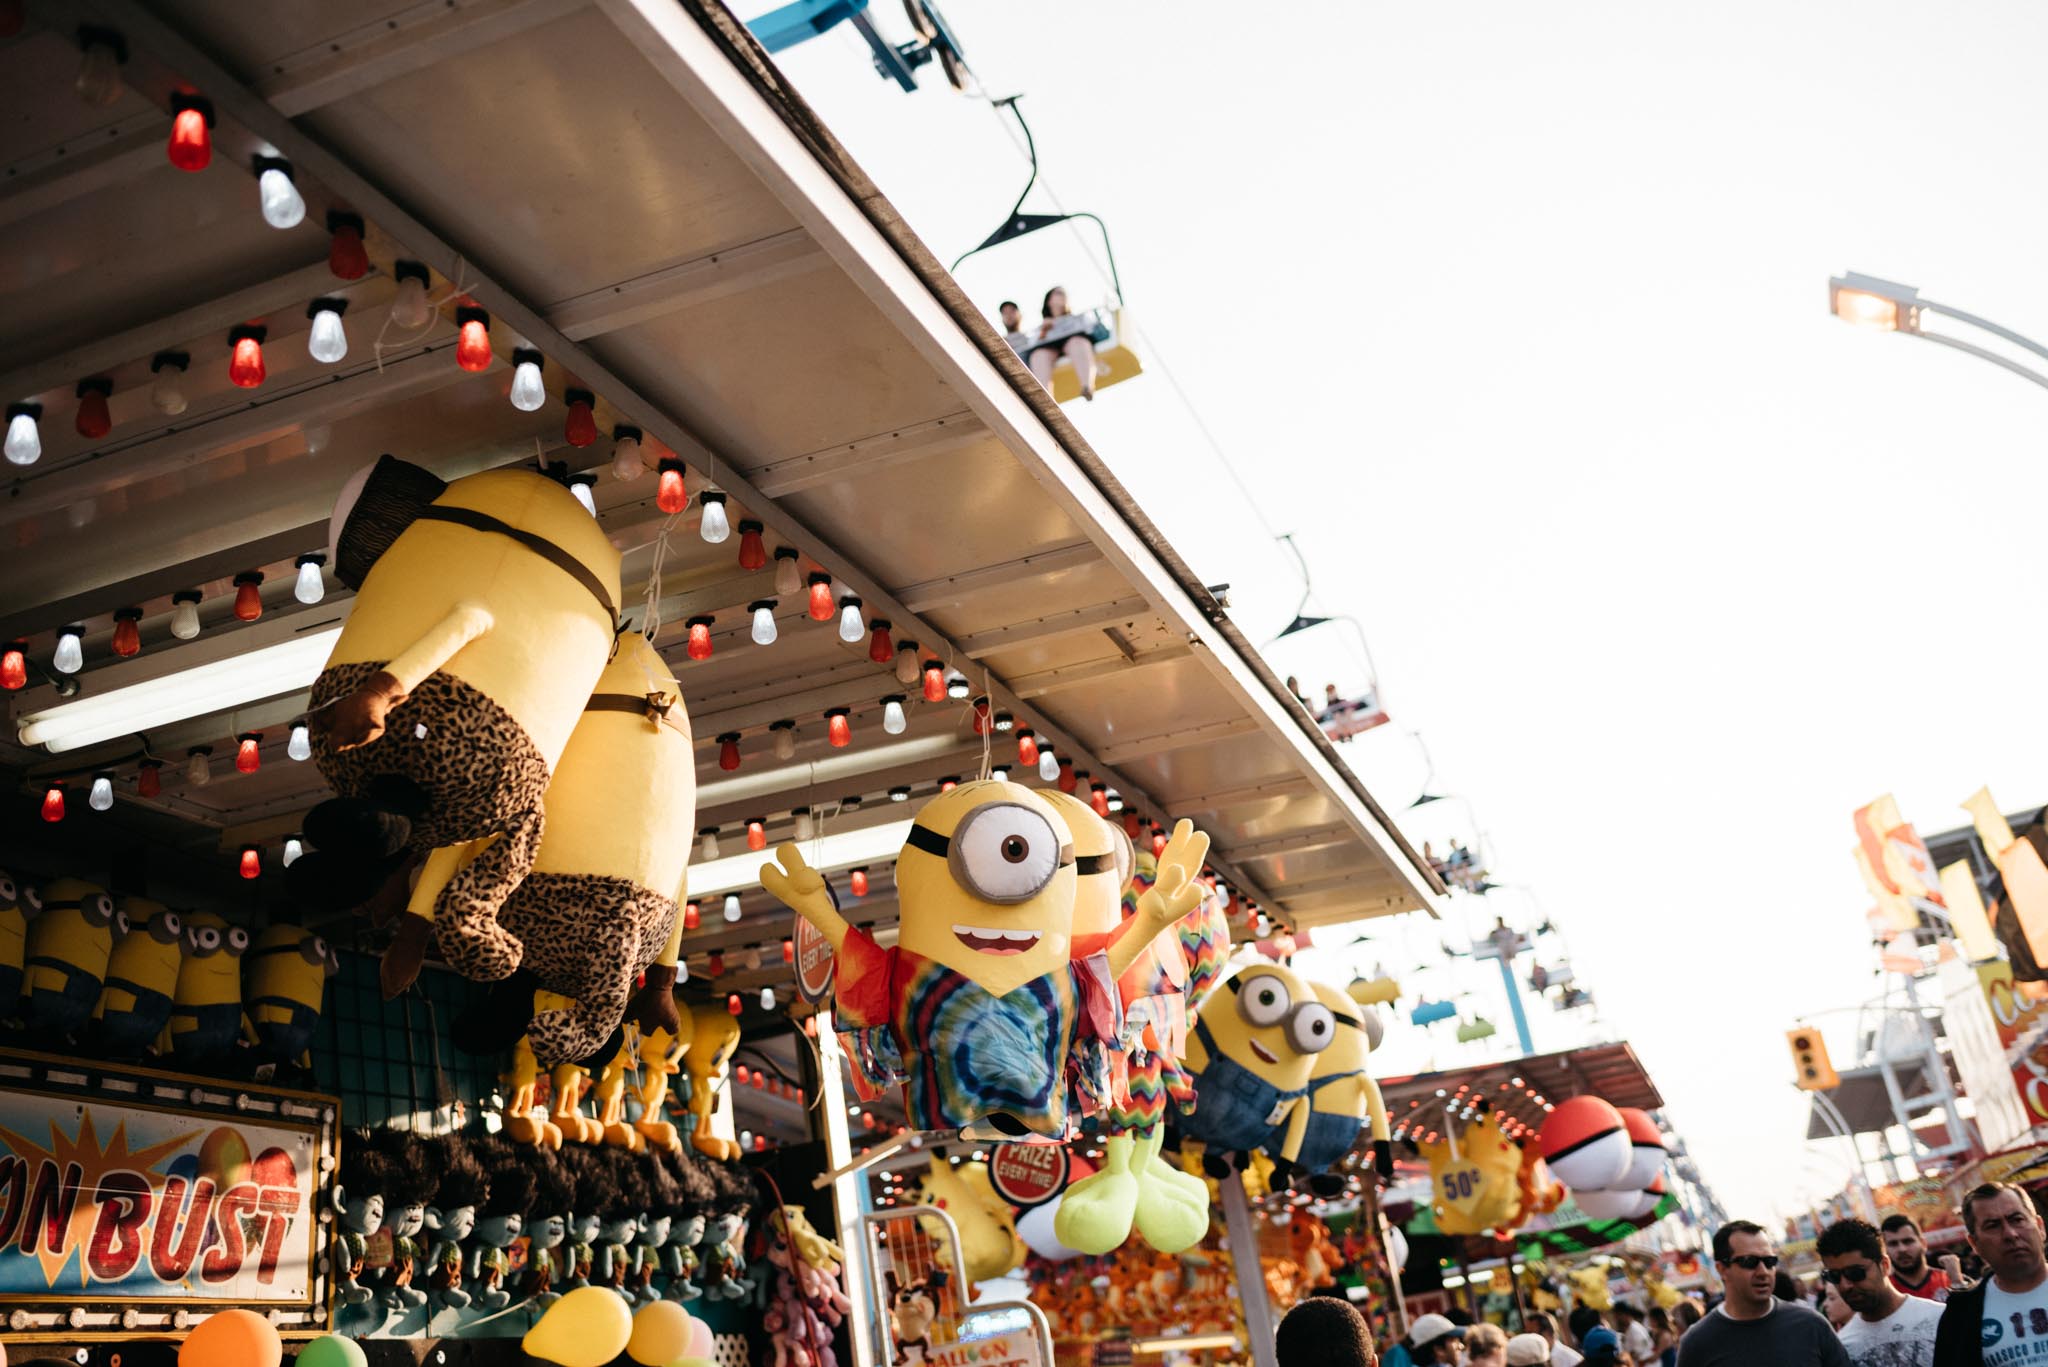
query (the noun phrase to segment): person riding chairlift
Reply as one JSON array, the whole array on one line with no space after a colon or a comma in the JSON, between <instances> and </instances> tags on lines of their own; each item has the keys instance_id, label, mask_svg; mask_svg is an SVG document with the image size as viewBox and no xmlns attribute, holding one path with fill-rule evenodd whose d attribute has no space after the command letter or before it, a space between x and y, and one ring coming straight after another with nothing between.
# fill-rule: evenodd
<instances>
[{"instance_id":1,"label":"person riding chairlift","mask_svg":"<svg viewBox=\"0 0 2048 1367\"><path fill-rule=\"evenodd\" d=\"M1030 342L1027 363L1049 392L1052 388L1054 371L1062 355L1072 363L1080 383L1081 398L1093 401L1097 369L1095 345L1089 334L1087 320L1072 314L1068 306L1066 292L1062 286L1054 286L1045 294L1036 339Z\"/></svg>"}]
</instances>

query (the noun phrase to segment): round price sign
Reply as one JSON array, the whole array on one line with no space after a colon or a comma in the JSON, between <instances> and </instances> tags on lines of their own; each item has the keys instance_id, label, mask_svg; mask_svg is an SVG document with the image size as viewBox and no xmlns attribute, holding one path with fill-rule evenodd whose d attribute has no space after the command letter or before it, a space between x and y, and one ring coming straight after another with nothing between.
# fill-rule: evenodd
<instances>
[{"instance_id":1,"label":"round price sign","mask_svg":"<svg viewBox=\"0 0 2048 1367\"><path fill-rule=\"evenodd\" d=\"M1055 1144L1005 1143L992 1150L989 1165L991 1183L996 1192L1013 1206L1025 1209L1045 1204L1065 1188L1069 1174L1069 1155L1065 1146Z\"/></svg>"},{"instance_id":2,"label":"round price sign","mask_svg":"<svg viewBox=\"0 0 2048 1367\"><path fill-rule=\"evenodd\" d=\"M814 1004L824 999L831 991L834 979L835 957L831 943L805 919L798 915L792 935L795 955L794 964L797 988L805 1001Z\"/></svg>"}]
</instances>

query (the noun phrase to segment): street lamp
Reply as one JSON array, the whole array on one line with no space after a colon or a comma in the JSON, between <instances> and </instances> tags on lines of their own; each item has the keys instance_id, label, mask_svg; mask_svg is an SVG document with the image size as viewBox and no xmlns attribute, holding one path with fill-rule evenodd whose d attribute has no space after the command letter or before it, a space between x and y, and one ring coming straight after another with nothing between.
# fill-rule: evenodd
<instances>
[{"instance_id":1,"label":"street lamp","mask_svg":"<svg viewBox=\"0 0 2048 1367\"><path fill-rule=\"evenodd\" d=\"M2048 389L2048 373L1955 335L1924 326L1931 317L1947 318L1980 330L2048 361L2048 349L2022 335L1975 315L1921 298L1916 288L1853 272L1829 280L1830 312L1849 323L1884 331L1902 332L1984 359Z\"/></svg>"}]
</instances>

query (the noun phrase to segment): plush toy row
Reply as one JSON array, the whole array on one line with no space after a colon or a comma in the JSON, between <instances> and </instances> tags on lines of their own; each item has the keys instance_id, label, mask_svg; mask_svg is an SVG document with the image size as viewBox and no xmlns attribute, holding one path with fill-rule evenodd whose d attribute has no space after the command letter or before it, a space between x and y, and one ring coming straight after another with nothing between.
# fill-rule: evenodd
<instances>
[{"instance_id":1,"label":"plush toy row","mask_svg":"<svg viewBox=\"0 0 2048 1367\"><path fill-rule=\"evenodd\" d=\"M116 897L90 882L61 876L38 886L0 870L0 1020L20 1020L41 1047L80 1049L129 1062L148 1056L180 1070L219 1073L245 1062L260 1068L303 1068L321 1015L326 981L339 970L339 959L327 942L292 924L272 924L254 935L210 913L177 911L140 896ZM247 1046L246 1058L236 1059L238 1042Z\"/></svg>"}]
</instances>

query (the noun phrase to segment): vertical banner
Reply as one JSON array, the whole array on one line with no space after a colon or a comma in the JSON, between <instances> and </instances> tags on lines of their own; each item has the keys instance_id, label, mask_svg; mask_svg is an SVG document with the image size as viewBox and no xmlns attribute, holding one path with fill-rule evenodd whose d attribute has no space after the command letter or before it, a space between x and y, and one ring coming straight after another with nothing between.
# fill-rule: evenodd
<instances>
[{"instance_id":1,"label":"vertical banner","mask_svg":"<svg viewBox=\"0 0 2048 1367\"><path fill-rule=\"evenodd\" d=\"M2012 1001L2009 967L2001 960L1977 966L1967 965L1954 956L1945 956L1939 966L1939 984L1944 997L1944 1026L1964 1092L1972 1099L1981 1140L1987 1151L2002 1149L2025 1137L2040 1117L2032 1115L2022 1100L2019 1079L2022 1071L2009 1062L2006 1043L1993 1009L1994 992L1984 970L1995 969L2005 984L2008 1010Z\"/></svg>"},{"instance_id":2,"label":"vertical banner","mask_svg":"<svg viewBox=\"0 0 2048 1367\"><path fill-rule=\"evenodd\" d=\"M1975 966L1983 993L2028 1126L2048 1125L2048 1003L2012 978L2010 965L2003 959ZM1987 1133L1987 1148L1997 1148Z\"/></svg>"}]
</instances>

